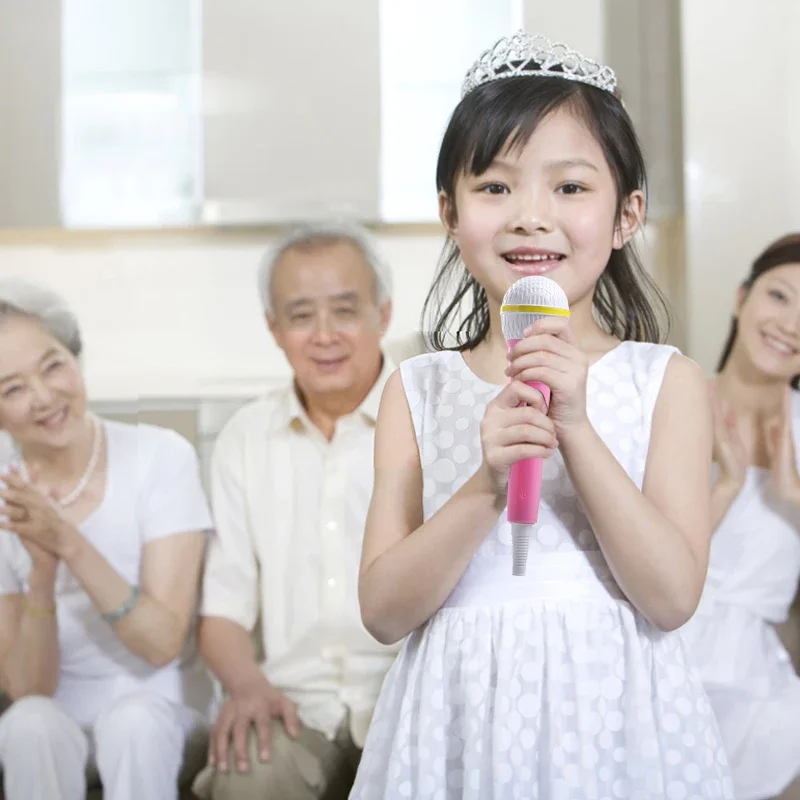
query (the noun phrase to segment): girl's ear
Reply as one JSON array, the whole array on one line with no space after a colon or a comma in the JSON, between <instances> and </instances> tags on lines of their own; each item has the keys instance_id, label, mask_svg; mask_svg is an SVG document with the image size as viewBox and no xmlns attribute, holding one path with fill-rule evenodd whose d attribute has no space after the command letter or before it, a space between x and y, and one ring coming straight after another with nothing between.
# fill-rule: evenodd
<instances>
[{"instance_id":1,"label":"girl's ear","mask_svg":"<svg viewBox=\"0 0 800 800\"><path fill-rule=\"evenodd\" d=\"M637 190L628 197L623 207L619 223L615 231L613 243L614 249L622 249L625 245L641 228L643 224L645 207L645 197L643 192Z\"/></svg>"},{"instance_id":2,"label":"girl's ear","mask_svg":"<svg viewBox=\"0 0 800 800\"><path fill-rule=\"evenodd\" d=\"M451 198L443 192L440 192L438 197L439 205L439 213L440 219L445 229L449 235L453 235L457 229L457 216L455 212L455 206Z\"/></svg>"}]
</instances>

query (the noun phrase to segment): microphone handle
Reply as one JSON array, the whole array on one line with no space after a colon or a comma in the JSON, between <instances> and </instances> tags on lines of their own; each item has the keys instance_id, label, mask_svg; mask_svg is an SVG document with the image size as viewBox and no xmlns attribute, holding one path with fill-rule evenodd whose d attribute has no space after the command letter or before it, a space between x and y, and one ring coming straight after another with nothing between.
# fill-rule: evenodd
<instances>
[{"instance_id":1,"label":"microphone handle","mask_svg":"<svg viewBox=\"0 0 800 800\"><path fill-rule=\"evenodd\" d=\"M521 576L525 574L529 545L529 526L537 523L542 480L543 458L527 458L511 464L507 493L507 518L512 527L513 568L511 573L515 576ZM548 408L551 394L549 387L539 382L529 382L529 385L541 392Z\"/></svg>"},{"instance_id":2,"label":"microphone handle","mask_svg":"<svg viewBox=\"0 0 800 800\"><path fill-rule=\"evenodd\" d=\"M528 458L519 461L511 465L507 493L507 515L508 521L514 523L533 524L537 522L541 488L543 462L542 458ZM529 382L528 384L542 393L545 403L549 407L551 393L549 387L539 382Z\"/></svg>"}]
</instances>

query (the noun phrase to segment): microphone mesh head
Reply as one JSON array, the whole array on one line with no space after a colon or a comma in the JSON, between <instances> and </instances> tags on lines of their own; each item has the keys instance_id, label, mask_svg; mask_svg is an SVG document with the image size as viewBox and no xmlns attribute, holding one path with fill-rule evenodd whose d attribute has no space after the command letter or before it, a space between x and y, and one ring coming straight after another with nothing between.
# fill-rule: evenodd
<instances>
[{"instance_id":1,"label":"microphone mesh head","mask_svg":"<svg viewBox=\"0 0 800 800\"><path fill-rule=\"evenodd\" d=\"M521 339L526 328L541 317L556 315L569 317L569 305L567 297L561 286L552 279L539 275L531 275L518 280L506 291L501 308L501 321L504 337L507 341Z\"/></svg>"}]
</instances>

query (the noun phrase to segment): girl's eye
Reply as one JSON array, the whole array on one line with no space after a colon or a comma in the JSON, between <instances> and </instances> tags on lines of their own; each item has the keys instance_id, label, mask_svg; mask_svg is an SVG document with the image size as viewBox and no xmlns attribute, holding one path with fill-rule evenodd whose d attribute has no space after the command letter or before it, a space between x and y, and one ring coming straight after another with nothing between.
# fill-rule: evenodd
<instances>
[{"instance_id":1,"label":"girl's eye","mask_svg":"<svg viewBox=\"0 0 800 800\"><path fill-rule=\"evenodd\" d=\"M500 194L507 193L507 187L501 184L497 183L492 183L481 187L481 191L485 193L494 194Z\"/></svg>"},{"instance_id":2,"label":"girl's eye","mask_svg":"<svg viewBox=\"0 0 800 800\"><path fill-rule=\"evenodd\" d=\"M768 293L771 297L781 302L785 302L787 298L784 293L777 289L773 289Z\"/></svg>"},{"instance_id":3,"label":"girl's eye","mask_svg":"<svg viewBox=\"0 0 800 800\"><path fill-rule=\"evenodd\" d=\"M575 183L566 183L559 187L559 191L564 194L577 194L583 192L585 188Z\"/></svg>"}]
</instances>

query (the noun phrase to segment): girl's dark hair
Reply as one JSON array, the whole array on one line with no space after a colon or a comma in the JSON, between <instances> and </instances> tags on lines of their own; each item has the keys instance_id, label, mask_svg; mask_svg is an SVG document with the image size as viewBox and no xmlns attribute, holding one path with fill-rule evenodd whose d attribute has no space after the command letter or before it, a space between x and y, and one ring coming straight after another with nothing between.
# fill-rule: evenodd
<instances>
[{"instance_id":1,"label":"girl's dark hair","mask_svg":"<svg viewBox=\"0 0 800 800\"><path fill-rule=\"evenodd\" d=\"M767 272L776 267L788 264L800 264L800 233L793 233L780 238L771 244L757 257L752 266L750 273L741 285L747 294L756 281ZM738 322L735 316L731 323L731 327L717 367L717 372L721 372L725 365L732 351L738 332ZM795 375L790 383L794 389L800 389L800 375Z\"/></svg>"},{"instance_id":2,"label":"girl's dark hair","mask_svg":"<svg viewBox=\"0 0 800 800\"><path fill-rule=\"evenodd\" d=\"M437 168L437 189L453 202L457 178L464 174L482 175L503 150L524 146L544 117L560 108L568 108L585 122L603 149L615 181L618 197L616 216L619 223L625 200L632 192L646 188L646 171L641 148L631 121L620 100L607 91L575 81L554 77L532 77L518 76L485 83L464 97L453 113L442 141ZM598 281L592 303L599 323L613 335L623 340L663 342L671 321L667 302L640 262L631 241L620 250L613 250L606 268ZM485 289L465 270L456 242L447 239L435 278L422 309L422 326L433 350L468 350L482 342L489 330L489 307ZM463 299L471 300L471 308L453 333ZM447 345L454 335L455 346Z\"/></svg>"}]
</instances>

